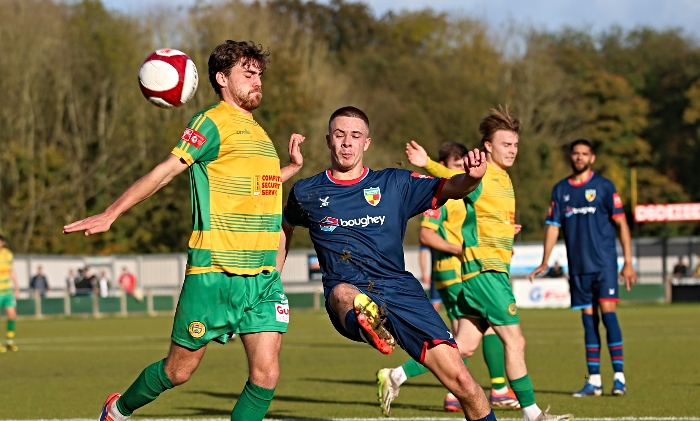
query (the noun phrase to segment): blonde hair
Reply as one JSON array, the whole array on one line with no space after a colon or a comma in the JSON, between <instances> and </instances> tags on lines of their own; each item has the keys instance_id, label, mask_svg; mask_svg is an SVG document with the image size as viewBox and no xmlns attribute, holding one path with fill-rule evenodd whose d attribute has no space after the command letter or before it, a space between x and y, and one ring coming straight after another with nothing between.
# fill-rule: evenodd
<instances>
[{"instance_id":1,"label":"blonde hair","mask_svg":"<svg viewBox=\"0 0 700 421\"><path fill-rule=\"evenodd\" d=\"M480 123L479 130L482 135L481 144L487 141L491 142L496 132L502 130L513 132L520 135L521 127L521 123L517 116L511 113L507 103L504 108L500 103L497 108L492 108L489 115L485 116Z\"/></svg>"}]
</instances>

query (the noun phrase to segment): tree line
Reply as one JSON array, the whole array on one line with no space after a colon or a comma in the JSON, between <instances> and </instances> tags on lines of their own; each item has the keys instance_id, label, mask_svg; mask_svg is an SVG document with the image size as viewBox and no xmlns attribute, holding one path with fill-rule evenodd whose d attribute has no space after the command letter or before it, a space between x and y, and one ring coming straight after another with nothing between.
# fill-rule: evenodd
<instances>
[{"instance_id":1,"label":"tree line","mask_svg":"<svg viewBox=\"0 0 700 421\"><path fill-rule=\"evenodd\" d=\"M190 9L155 8L138 17L109 10L98 0L85 0L70 4L48 0L0 0L0 90L4 98L0 111L0 229L18 253L138 253L183 251L191 230L188 177L182 176L120 218L108 233L92 237L60 235L64 223L102 211L133 182L168 155L192 115L217 100L206 76L208 54L225 39L253 40L271 50L271 64L263 79L264 101L254 115L274 141L284 165L287 139L293 131L305 134L305 167L297 178L310 176L328 167L328 153L324 137L330 112L349 103L368 112L373 143L366 159L370 168L409 167L403 151L406 141L417 139L434 158L441 143L454 140L477 148L479 120L494 106L507 103L523 122L519 156L511 172L516 193L518 222L524 226L518 240L540 239L552 186L569 173L565 146L580 136L593 141L599 151L595 169L614 181L630 215L630 170L636 168L639 204L700 200L700 178L696 175L700 154L700 47L698 40L678 29L658 30L642 27L627 31L616 27L597 33L571 27L551 33L516 23L497 29L469 16L455 16L428 9L375 16L366 4L334 0L327 4L294 0L200 2ZM194 98L180 109L162 110L145 101L138 88L137 72L142 60L153 50L165 47L182 49L196 62L201 84ZM642 225L641 235L698 234L698 224L681 224L670 227ZM406 243L417 243L417 221L411 221ZM309 247L308 237L297 234L293 246Z\"/></svg>"}]
</instances>

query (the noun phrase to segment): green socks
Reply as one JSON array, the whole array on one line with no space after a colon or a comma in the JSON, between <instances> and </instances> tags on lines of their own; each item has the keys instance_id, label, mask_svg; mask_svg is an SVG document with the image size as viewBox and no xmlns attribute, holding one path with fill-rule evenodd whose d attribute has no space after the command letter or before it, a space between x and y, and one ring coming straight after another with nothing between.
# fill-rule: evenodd
<instances>
[{"instance_id":1,"label":"green socks","mask_svg":"<svg viewBox=\"0 0 700 421\"><path fill-rule=\"evenodd\" d=\"M167 376L164 369L164 360L152 364L144 369L140 375L121 397L116 402L116 406L120 413L126 416L130 416L135 410L153 401L164 391L173 388L171 381Z\"/></svg>"},{"instance_id":2,"label":"green socks","mask_svg":"<svg viewBox=\"0 0 700 421\"><path fill-rule=\"evenodd\" d=\"M482 345L483 355L488 368L491 379L491 387L498 390L506 386L505 381L505 371L504 350L503 345L499 337L494 334L484 335Z\"/></svg>"},{"instance_id":3,"label":"green socks","mask_svg":"<svg viewBox=\"0 0 700 421\"><path fill-rule=\"evenodd\" d=\"M414 377L428 372L429 370L423 365L412 359L408 359L405 363L401 365L407 378Z\"/></svg>"},{"instance_id":4,"label":"green socks","mask_svg":"<svg viewBox=\"0 0 700 421\"><path fill-rule=\"evenodd\" d=\"M167 376L164 369L164 359L145 368L136 380L116 402L116 406L121 415L130 416L137 409L153 401L164 391L173 388L172 383ZM231 421L262 421L269 407L274 394L274 389L268 389L255 385L248 380L231 414Z\"/></svg>"},{"instance_id":5,"label":"green socks","mask_svg":"<svg viewBox=\"0 0 700 421\"><path fill-rule=\"evenodd\" d=\"M268 389L255 385L248 380L231 414L231 421L262 421L269 407L274 394L274 389Z\"/></svg>"},{"instance_id":6,"label":"green socks","mask_svg":"<svg viewBox=\"0 0 700 421\"><path fill-rule=\"evenodd\" d=\"M519 379L510 380L510 385L517 397L520 403L522 408L525 408L535 404L534 389L531 380L527 374Z\"/></svg>"},{"instance_id":7,"label":"green socks","mask_svg":"<svg viewBox=\"0 0 700 421\"><path fill-rule=\"evenodd\" d=\"M8 320L7 323L7 328L6 337L8 341L14 339L15 335L15 330L16 320Z\"/></svg>"}]
</instances>

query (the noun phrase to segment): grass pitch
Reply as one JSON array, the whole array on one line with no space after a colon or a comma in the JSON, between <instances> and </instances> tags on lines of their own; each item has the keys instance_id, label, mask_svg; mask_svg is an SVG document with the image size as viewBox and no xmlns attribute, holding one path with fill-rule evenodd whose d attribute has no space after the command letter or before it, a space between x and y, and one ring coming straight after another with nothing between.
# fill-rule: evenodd
<instances>
[{"instance_id":1,"label":"grass pitch","mask_svg":"<svg viewBox=\"0 0 700 421\"><path fill-rule=\"evenodd\" d=\"M700 412L700 321L700 305L629 305L620 307L619 314L623 332L628 395L621 398L611 397L612 369L605 345L601 357L605 396L573 399L569 394L582 387L586 372L580 312L566 310L521 310L521 320L527 343L527 364L535 387L537 402L543 408L551 404L553 413L573 413L577 418L664 417L697 417ZM0 419L49 419L96 418L105 397L111 392L125 390L145 366L164 357L168 349L171 317L130 317L132 318L24 320L17 323L19 352L0 354ZM375 372L380 368L400 365L408 356L400 350L386 357L365 345L348 341L334 331L324 312L296 311L284 340L282 354L282 376L267 418L303 418L319 420L338 418L381 418L376 396ZM164 393L159 399L138 411L133 418L228 418L248 375L245 358L240 340L223 346L212 342L199 368L188 383ZM400 395L392 405L393 418L464 418L441 411L445 390L431 374L408 380L402 387ZM479 351L470 361L469 367L476 380L486 387L489 377ZM498 418L522 418L519 411L496 410Z\"/></svg>"}]
</instances>

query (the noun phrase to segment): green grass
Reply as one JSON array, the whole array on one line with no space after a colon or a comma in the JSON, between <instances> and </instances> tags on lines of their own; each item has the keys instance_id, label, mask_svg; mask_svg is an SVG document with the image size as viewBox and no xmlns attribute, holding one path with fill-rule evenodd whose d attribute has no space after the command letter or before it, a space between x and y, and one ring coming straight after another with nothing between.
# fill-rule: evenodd
<instances>
[{"instance_id":1,"label":"green grass","mask_svg":"<svg viewBox=\"0 0 700 421\"><path fill-rule=\"evenodd\" d=\"M698 351L700 344L700 305L628 305L619 309L624 338L628 395L622 398L609 397L612 374L607 350L603 347L601 366L606 395L598 398L572 398L569 394L583 385L585 372L582 330L579 313L568 310L521 310L521 319L527 343L527 361L540 407L551 404L553 413L572 412L577 417L669 416L686 417L700 415L700 367ZM133 318L25 320L18 322L18 341L20 352L0 354L0 419L95 418L107 393L125 390L145 366L164 357L168 349L171 317ZM282 353L282 376L267 418L319 418L381 417L376 398L375 371L382 367L400 365L407 357L403 350L386 357L365 345L348 341L334 331L324 312L293 312L289 333L285 335ZM165 393L157 400L136 412L137 418L186 418L199 417L228 418L247 377L245 356L240 340L223 346L212 342L199 368L188 383ZM445 391L429 373L406 382L391 409L395 418L451 416L441 411ZM468 364L476 380L485 386L490 381L479 350ZM520 418L520 411L497 411L499 417Z\"/></svg>"}]
</instances>

